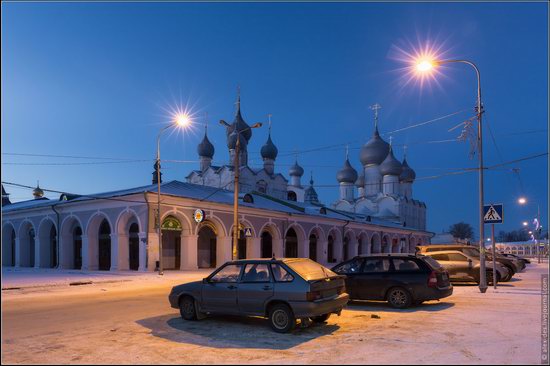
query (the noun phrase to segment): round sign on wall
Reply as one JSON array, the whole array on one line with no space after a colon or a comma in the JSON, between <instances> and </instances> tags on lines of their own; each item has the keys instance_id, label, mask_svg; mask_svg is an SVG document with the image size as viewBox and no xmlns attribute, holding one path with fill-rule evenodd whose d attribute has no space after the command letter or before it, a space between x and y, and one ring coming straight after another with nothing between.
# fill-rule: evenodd
<instances>
[{"instance_id":1,"label":"round sign on wall","mask_svg":"<svg viewBox=\"0 0 550 366\"><path fill-rule=\"evenodd\" d=\"M196 209L194 212L194 219L197 223L201 223L204 219L205 218L205 214L203 210L199 209Z\"/></svg>"}]
</instances>

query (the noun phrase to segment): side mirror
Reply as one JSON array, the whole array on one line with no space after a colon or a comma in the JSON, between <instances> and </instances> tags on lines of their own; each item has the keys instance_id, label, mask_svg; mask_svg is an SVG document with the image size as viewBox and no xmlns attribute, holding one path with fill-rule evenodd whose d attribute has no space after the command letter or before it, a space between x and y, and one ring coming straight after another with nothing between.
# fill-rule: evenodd
<instances>
[{"instance_id":1,"label":"side mirror","mask_svg":"<svg viewBox=\"0 0 550 366\"><path fill-rule=\"evenodd\" d=\"M203 278L202 281L203 285L204 284L210 283L209 282L207 278Z\"/></svg>"}]
</instances>

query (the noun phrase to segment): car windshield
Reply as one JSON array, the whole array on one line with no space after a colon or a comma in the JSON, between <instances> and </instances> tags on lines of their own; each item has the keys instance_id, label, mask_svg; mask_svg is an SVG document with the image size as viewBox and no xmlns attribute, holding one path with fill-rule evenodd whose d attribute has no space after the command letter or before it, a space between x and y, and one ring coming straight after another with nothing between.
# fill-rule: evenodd
<instances>
[{"instance_id":1,"label":"car windshield","mask_svg":"<svg viewBox=\"0 0 550 366\"><path fill-rule=\"evenodd\" d=\"M329 277L336 276L336 273L309 259L302 259L300 260L293 260L285 263L294 271L307 281L312 280L323 279Z\"/></svg>"},{"instance_id":2,"label":"car windshield","mask_svg":"<svg viewBox=\"0 0 550 366\"><path fill-rule=\"evenodd\" d=\"M439 262L431 257L427 256L421 258L433 269L437 269L442 268L442 267Z\"/></svg>"},{"instance_id":3,"label":"car windshield","mask_svg":"<svg viewBox=\"0 0 550 366\"><path fill-rule=\"evenodd\" d=\"M464 248L462 251L464 254L475 257L479 257L479 255L480 255L478 250L473 248Z\"/></svg>"}]
</instances>

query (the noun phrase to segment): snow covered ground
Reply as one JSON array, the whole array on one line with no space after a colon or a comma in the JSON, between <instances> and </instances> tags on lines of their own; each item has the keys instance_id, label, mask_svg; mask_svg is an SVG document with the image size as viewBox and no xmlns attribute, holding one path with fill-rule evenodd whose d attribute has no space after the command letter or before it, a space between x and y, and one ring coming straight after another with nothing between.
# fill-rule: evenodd
<instances>
[{"instance_id":1,"label":"snow covered ground","mask_svg":"<svg viewBox=\"0 0 550 366\"><path fill-rule=\"evenodd\" d=\"M541 275L548 272L548 263L528 265L527 270L515 276L512 282L501 284L495 292L492 287L484 294L480 294L477 286L457 285L452 296L439 302L428 302L418 307L405 310L393 310L383 303L371 302L356 302L348 305L340 317L330 317L328 324L295 330L292 334L277 334L271 331L266 320L258 318L214 317L196 322L183 322L176 310L169 307L166 295L173 284L203 278L209 271L187 272L169 272L163 277L153 274L105 274L98 283L69 287L66 282L78 277L71 274L54 274L56 286L32 287L27 275L20 276L17 282L9 275L1 285L26 284L26 288L2 291L2 363L59 363L63 364L154 363L202 363L321 364L410 363L433 364L457 363L462 364L539 364L541 359Z\"/></svg>"}]
</instances>

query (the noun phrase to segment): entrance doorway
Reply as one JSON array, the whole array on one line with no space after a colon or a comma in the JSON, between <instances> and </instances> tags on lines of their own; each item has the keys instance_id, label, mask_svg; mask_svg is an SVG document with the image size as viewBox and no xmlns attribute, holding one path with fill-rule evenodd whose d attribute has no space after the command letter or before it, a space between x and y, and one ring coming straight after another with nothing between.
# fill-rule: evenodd
<instances>
[{"instance_id":1,"label":"entrance doorway","mask_svg":"<svg viewBox=\"0 0 550 366\"><path fill-rule=\"evenodd\" d=\"M161 227L162 241L162 247L163 269L166 270L173 270L180 269L181 257L181 238L182 226L178 219L173 216L167 216L163 222Z\"/></svg>"},{"instance_id":2,"label":"entrance doorway","mask_svg":"<svg viewBox=\"0 0 550 366\"><path fill-rule=\"evenodd\" d=\"M270 258L273 256L272 237L270 233L266 231L262 233L261 238L261 257L264 258Z\"/></svg>"},{"instance_id":3,"label":"entrance doorway","mask_svg":"<svg viewBox=\"0 0 550 366\"><path fill-rule=\"evenodd\" d=\"M197 264L198 268L216 268L216 256L217 238L216 234L212 228L208 225L204 225L199 231L198 236Z\"/></svg>"},{"instance_id":4,"label":"entrance doorway","mask_svg":"<svg viewBox=\"0 0 550 366\"><path fill-rule=\"evenodd\" d=\"M111 236L110 238L111 230L109 224L105 218L101 224L99 230L98 244L99 254L99 270L110 270L111 264Z\"/></svg>"},{"instance_id":5,"label":"entrance doorway","mask_svg":"<svg viewBox=\"0 0 550 366\"><path fill-rule=\"evenodd\" d=\"M314 261L317 261L317 236L313 234L311 234L309 238L309 258Z\"/></svg>"},{"instance_id":6,"label":"entrance doorway","mask_svg":"<svg viewBox=\"0 0 550 366\"><path fill-rule=\"evenodd\" d=\"M74 269L81 269L82 267L82 230L78 225L73 231L73 250L74 257L73 259Z\"/></svg>"},{"instance_id":7,"label":"entrance doorway","mask_svg":"<svg viewBox=\"0 0 550 366\"><path fill-rule=\"evenodd\" d=\"M130 270L139 270L139 227L137 223L133 223L130 227L129 232L129 266Z\"/></svg>"},{"instance_id":8,"label":"entrance doorway","mask_svg":"<svg viewBox=\"0 0 550 366\"><path fill-rule=\"evenodd\" d=\"M298 256L298 242L297 235L294 229L290 228L287 233L285 239L285 257L288 258L297 258Z\"/></svg>"}]
</instances>

